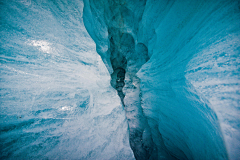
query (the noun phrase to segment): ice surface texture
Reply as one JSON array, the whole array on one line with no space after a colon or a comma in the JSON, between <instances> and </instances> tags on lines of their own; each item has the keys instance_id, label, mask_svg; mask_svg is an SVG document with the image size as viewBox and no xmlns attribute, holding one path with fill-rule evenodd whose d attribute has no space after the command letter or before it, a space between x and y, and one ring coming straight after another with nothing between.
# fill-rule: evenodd
<instances>
[{"instance_id":1,"label":"ice surface texture","mask_svg":"<svg viewBox=\"0 0 240 160\"><path fill-rule=\"evenodd\" d=\"M240 70L239 66L240 38L240 7L239 0L186 0L178 1L156 0L83 0L8 0L0 0L0 7L0 97L0 159L124 159L162 159L228 159L237 160L240 156L240 127L239 94Z\"/></svg>"},{"instance_id":2,"label":"ice surface texture","mask_svg":"<svg viewBox=\"0 0 240 160\"><path fill-rule=\"evenodd\" d=\"M83 1L59 1L39 0L33 1L5 0L0 2L0 10L1 64L0 68L1 72L0 91L1 96L0 111L0 159L114 159L135 159L129 144L127 125L124 110L118 96L110 84L110 76L106 68L99 55L96 53L95 44L88 34L84 26L82 18Z\"/></svg>"},{"instance_id":3,"label":"ice surface texture","mask_svg":"<svg viewBox=\"0 0 240 160\"><path fill-rule=\"evenodd\" d=\"M222 0L198 1L187 0L183 1L147 0L132 0L128 1L120 0L84 0L84 23L88 32L95 42L97 50L112 77L111 83L114 88L119 70L124 69L125 75L122 87L122 99L128 121L130 136L130 144L136 159L152 159L168 159L238 159L240 153L239 102L239 81L240 21L240 6L239 1Z\"/></svg>"}]
</instances>

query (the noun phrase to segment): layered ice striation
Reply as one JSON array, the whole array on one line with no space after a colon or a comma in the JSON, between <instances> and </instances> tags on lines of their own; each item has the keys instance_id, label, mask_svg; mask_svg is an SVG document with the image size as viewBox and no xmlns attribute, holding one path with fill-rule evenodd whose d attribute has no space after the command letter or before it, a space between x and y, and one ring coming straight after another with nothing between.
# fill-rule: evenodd
<instances>
[{"instance_id":1,"label":"layered ice striation","mask_svg":"<svg viewBox=\"0 0 240 160\"><path fill-rule=\"evenodd\" d=\"M198 160L207 159L226 159L237 160L240 156L240 113L239 109L240 57L240 4L238 0L184 0L180 1L162 0L22 0L1 0L0 5L0 138L0 159L132 159L194 159Z\"/></svg>"},{"instance_id":2,"label":"layered ice striation","mask_svg":"<svg viewBox=\"0 0 240 160\"><path fill-rule=\"evenodd\" d=\"M0 4L0 71L1 75L0 88L0 159L110 159L114 160L119 159L135 159L130 147L128 137L128 127L124 111L118 96L110 84L110 76L107 69L98 54L96 53L95 44L87 32L84 26L82 17L83 9L83 3L81 0L73 1L62 0L58 1L40 0L23 1L15 0L2 0Z\"/></svg>"},{"instance_id":3,"label":"layered ice striation","mask_svg":"<svg viewBox=\"0 0 240 160\"><path fill-rule=\"evenodd\" d=\"M96 44L96 49L111 75L111 86L116 89L124 107L129 129L129 142L136 159L236 159L239 155L239 97L239 30L240 14L238 1L178 1L133 0L129 1L119 0L84 0L84 25Z\"/></svg>"}]
</instances>

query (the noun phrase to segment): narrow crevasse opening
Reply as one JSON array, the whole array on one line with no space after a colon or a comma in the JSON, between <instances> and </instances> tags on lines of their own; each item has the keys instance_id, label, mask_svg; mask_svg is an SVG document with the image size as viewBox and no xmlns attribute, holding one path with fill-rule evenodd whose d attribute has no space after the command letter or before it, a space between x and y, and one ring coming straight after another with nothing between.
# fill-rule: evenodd
<instances>
[{"instance_id":1,"label":"narrow crevasse opening","mask_svg":"<svg viewBox=\"0 0 240 160\"><path fill-rule=\"evenodd\" d=\"M115 89L116 89L123 105L124 107L124 99L125 95L123 93L123 91L122 91L125 84L124 81L125 77L125 73L126 73L125 69L121 68L117 68L117 69L113 71L115 72L111 74L111 86Z\"/></svg>"},{"instance_id":2,"label":"narrow crevasse opening","mask_svg":"<svg viewBox=\"0 0 240 160\"><path fill-rule=\"evenodd\" d=\"M137 160L146 159L158 159L158 148L154 142L153 142L151 130L148 123L143 111L141 104L141 97L140 78L136 74L142 66L144 64L149 60L148 51L147 47L142 43L135 44L133 36L131 34L122 32L120 29L112 28L109 30L110 52L110 58L113 71L111 75L111 86L117 90L119 96L124 107L129 128L129 141L135 157ZM174 159L168 152L162 141L161 156L165 159Z\"/></svg>"},{"instance_id":3,"label":"narrow crevasse opening","mask_svg":"<svg viewBox=\"0 0 240 160\"><path fill-rule=\"evenodd\" d=\"M236 55L237 51L230 53L229 49L237 42L237 38L236 26L231 24L237 24L238 19L235 11L238 11L237 4L230 1L209 2L197 1L166 1L144 0L139 1L135 0L128 1L122 0L85 0L84 5L84 23L88 32L96 44L96 50L101 57L105 65L111 75L111 84L116 90L124 107L125 112L128 123L130 144L136 159L228 159L228 154L224 142L224 138L228 137L226 129L223 136L221 130L222 124L226 125L223 119L219 121L217 116L223 116L223 112L218 110L220 108L213 98L215 93L219 93L219 88L213 92L211 90L218 85L219 80L227 75L222 72L223 62L227 62L226 55ZM216 86L208 85L217 80ZM225 79L224 84L229 80ZM206 85L212 88L205 88ZM227 145L231 144L226 141ZM227 32L223 32L228 28ZM147 60L151 57L150 61Z\"/></svg>"},{"instance_id":4,"label":"narrow crevasse opening","mask_svg":"<svg viewBox=\"0 0 240 160\"><path fill-rule=\"evenodd\" d=\"M170 153L165 145L161 134L158 129L152 129L148 123L148 120L144 113L142 106L141 80L137 75L137 73L141 68L150 58L148 52L148 48L144 42L138 41L137 37L138 25L141 20L146 3L146 1L137 2L133 4L132 2L128 3L121 1L111 1L111 3L104 1L94 1L89 1L90 5L88 9L85 10L85 16L93 12L98 23L98 25L101 25L102 29L96 28L96 30L91 30L92 26L88 26L89 19L85 19L85 24L90 34L91 34L97 45L97 51L111 74L111 85L116 91L124 107L126 117L128 124L130 146L137 160L148 159L175 159ZM135 10L130 6L136 6ZM89 4L86 0L85 5Z\"/></svg>"}]
</instances>

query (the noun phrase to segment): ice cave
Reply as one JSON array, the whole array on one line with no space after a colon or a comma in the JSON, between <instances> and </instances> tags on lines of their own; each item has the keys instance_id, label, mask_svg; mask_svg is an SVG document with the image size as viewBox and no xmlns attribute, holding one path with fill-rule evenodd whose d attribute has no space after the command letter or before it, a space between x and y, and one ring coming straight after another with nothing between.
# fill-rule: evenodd
<instances>
[{"instance_id":1,"label":"ice cave","mask_svg":"<svg viewBox=\"0 0 240 160\"><path fill-rule=\"evenodd\" d=\"M26 160L30 159L53 160L135 160L240 160L240 0L79 0L0 0L0 160Z\"/></svg>"}]
</instances>

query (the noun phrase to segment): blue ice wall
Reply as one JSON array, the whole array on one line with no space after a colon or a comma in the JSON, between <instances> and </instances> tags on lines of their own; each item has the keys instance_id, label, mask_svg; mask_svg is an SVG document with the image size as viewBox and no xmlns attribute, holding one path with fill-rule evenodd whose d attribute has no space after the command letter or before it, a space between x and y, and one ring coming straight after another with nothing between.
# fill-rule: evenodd
<instances>
[{"instance_id":1,"label":"blue ice wall","mask_svg":"<svg viewBox=\"0 0 240 160\"><path fill-rule=\"evenodd\" d=\"M132 36L134 40L133 53L137 52L137 44L144 44L147 48L147 52L150 59L145 63L137 74L141 81L141 106L143 110L143 114L147 119L147 124L151 129L149 134L152 138L159 153L157 159L168 159L169 157L160 151L164 150L174 157L181 159L238 159L240 147L239 108L239 55L240 39L239 34L240 20L239 1L160 1L149 0L145 1L107 1L85 0L84 15L84 23L90 35L97 45L97 51L103 60L110 73L114 72L113 68L111 42L112 37L121 37L116 39L121 39L125 33ZM125 96L124 102L129 102L129 86L125 86L124 92ZM127 57L128 53L123 51L122 43L114 43L120 48L118 52L121 53ZM118 35L112 35L112 27L117 32L123 33ZM132 71L128 60L126 73ZM128 119L135 118L142 115L140 114L129 116ZM140 55L136 55L136 62ZM142 128L139 122L139 131ZM129 83L127 78L124 83ZM132 125L129 123L130 132ZM126 113L130 111L125 108ZM129 38L124 40L129 42Z\"/></svg>"},{"instance_id":2,"label":"blue ice wall","mask_svg":"<svg viewBox=\"0 0 240 160\"><path fill-rule=\"evenodd\" d=\"M181 1L147 0L81 0L0 0L0 7L0 144L0 159L134 159L138 153L154 159L228 159L237 160L240 156L240 142L239 79L240 25L240 5L238 0L185 0ZM117 91L110 84L114 78L116 66L123 67L126 73L124 81L125 85L121 90L125 95L122 103ZM128 61L120 63L119 59ZM139 133L132 137L133 133Z\"/></svg>"},{"instance_id":3,"label":"blue ice wall","mask_svg":"<svg viewBox=\"0 0 240 160\"><path fill-rule=\"evenodd\" d=\"M120 101L115 91L110 85L110 76L105 66L96 51L94 43L88 34L83 24L82 15L83 5L83 1L45 1L39 0L33 1L5 0L0 2L0 79L0 159L118 159L134 159L128 140L127 125L125 114Z\"/></svg>"},{"instance_id":4,"label":"blue ice wall","mask_svg":"<svg viewBox=\"0 0 240 160\"><path fill-rule=\"evenodd\" d=\"M140 74L141 76L143 88L146 88L145 94L146 100L146 112L151 118L157 111L161 115L156 115L159 119L159 130L165 136L164 140L174 136L174 131L179 131L175 140L166 140L167 146L175 147L177 141L183 137L190 137L178 148L190 148L199 153L194 153L194 159L202 158L202 154L207 154L208 159L211 154L215 154L210 145L209 140L218 141L214 135L219 122L228 153L230 159L238 159L240 150L239 141L240 134L239 129L239 88L239 45L239 32L240 21L239 10L239 1L202 1L198 2L194 1L173 3L165 3L161 2L162 10L158 9L148 0L149 9L143 17L145 16L143 25L148 31L151 21L156 21L155 32L155 38L149 43L154 43L152 49L152 56L149 62ZM157 90L151 89L156 93L155 99L150 98L149 89L153 87L159 88ZM154 18L148 17L154 12L161 14L161 16ZM208 123L213 123L212 129L209 128ZM139 34L142 40L146 39ZM216 144L216 149L221 145ZM148 106L155 106L153 109ZM197 106L202 103L205 105ZM176 126L171 128L167 126ZM219 150L220 154L224 152ZM148 88L146 85L152 86ZM167 89L168 93L164 93ZM217 115L218 123L216 120Z\"/></svg>"}]
</instances>

